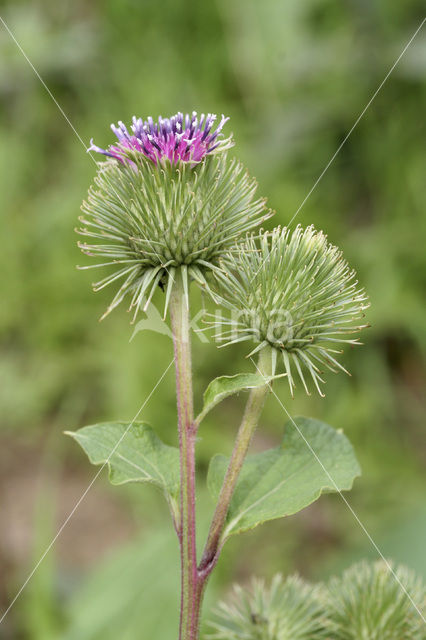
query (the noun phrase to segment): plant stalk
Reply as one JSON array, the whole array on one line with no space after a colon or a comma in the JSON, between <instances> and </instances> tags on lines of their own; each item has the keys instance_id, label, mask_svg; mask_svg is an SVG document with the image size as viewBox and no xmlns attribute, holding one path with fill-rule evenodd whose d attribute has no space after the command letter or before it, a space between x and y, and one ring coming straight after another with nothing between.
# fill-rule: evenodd
<instances>
[{"instance_id":1,"label":"plant stalk","mask_svg":"<svg viewBox=\"0 0 426 640\"><path fill-rule=\"evenodd\" d=\"M179 640L198 640L199 619L203 589L197 566L196 547L196 505L195 482L195 448L196 428L194 424L193 407L192 377L189 314L181 274L178 270L170 300L170 311L174 348L180 457L180 476L181 484L180 521L178 529L181 561L181 603Z\"/></svg>"},{"instance_id":2,"label":"plant stalk","mask_svg":"<svg viewBox=\"0 0 426 640\"><path fill-rule=\"evenodd\" d=\"M215 565L221 550L221 537L225 526L227 514L237 481L258 422L270 388L268 384L252 389L250 393L231 457L222 486L199 568L203 572L209 574ZM258 373L269 376L270 360L267 349L262 349L259 355Z\"/></svg>"}]
</instances>

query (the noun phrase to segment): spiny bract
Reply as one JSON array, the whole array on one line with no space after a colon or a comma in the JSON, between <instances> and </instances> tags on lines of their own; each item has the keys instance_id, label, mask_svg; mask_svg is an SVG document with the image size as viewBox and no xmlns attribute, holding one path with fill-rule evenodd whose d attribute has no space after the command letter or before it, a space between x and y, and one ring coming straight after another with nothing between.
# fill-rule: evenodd
<instances>
[{"instance_id":1,"label":"spiny bract","mask_svg":"<svg viewBox=\"0 0 426 640\"><path fill-rule=\"evenodd\" d=\"M403 567L392 568L390 564L380 561L373 564L362 562L353 566L345 572L341 578L334 577L330 582L327 606L328 620L327 629L330 637L335 640L426 640L426 626L422 617L426 612L426 592L421 580L414 573Z\"/></svg>"},{"instance_id":2,"label":"spiny bract","mask_svg":"<svg viewBox=\"0 0 426 640\"><path fill-rule=\"evenodd\" d=\"M323 616L320 598L320 588L309 585L296 576L288 577L285 582L279 574L272 581L270 588L267 588L262 580L253 580L250 590L235 586L233 601L229 604L222 602L217 609L215 619L210 624L212 632L206 637L217 640L309 640L326 637L323 633Z\"/></svg>"},{"instance_id":3,"label":"spiny bract","mask_svg":"<svg viewBox=\"0 0 426 640\"><path fill-rule=\"evenodd\" d=\"M257 184L238 161L229 159L225 153L205 157L194 166L187 162L173 163L166 159L156 164L141 152L128 150L127 155L129 162L122 163L112 158L100 163L94 186L90 188L87 201L82 204L83 215L80 220L84 226L77 231L91 240L78 243L84 254L100 258L99 263L82 268L110 266L114 270L93 286L97 290L117 281L121 282L115 295L104 316L128 296L135 316L140 308L146 309L159 284L166 292L166 310L175 279L176 269L180 269L187 292L189 278L210 290L205 276L218 265L219 258L243 234L269 217L271 213L265 210L264 200L254 198Z\"/></svg>"},{"instance_id":4,"label":"spiny bract","mask_svg":"<svg viewBox=\"0 0 426 640\"><path fill-rule=\"evenodd\" d=\"M344 337L368 326L358 324L368 306L365 292L358 288L354 273L343 258L340 250L328 243L325 235L310 226L304 230L299 226L291 233L288 228L277 228L271 232L262 232L259 236L249 235L243 243L234 247L221 262L221 271L215 271L218 286L216 292L221 304L232 312L226 321L219 314L209 324L214 326L216 339L227 344L251 339L257 345L250 355L268 346L272 356L272 368L275 372L277 356L281 354L291 393L295 387L294 371L296 371L307 393L309 393L302 368L307 368L319 393L323 396L319 384L322 380L320 367L326 367L332 371L345 370L335 356L342 352L335 347L342 343L358 344L357 340Z\"/></svg>"}]
</instances>

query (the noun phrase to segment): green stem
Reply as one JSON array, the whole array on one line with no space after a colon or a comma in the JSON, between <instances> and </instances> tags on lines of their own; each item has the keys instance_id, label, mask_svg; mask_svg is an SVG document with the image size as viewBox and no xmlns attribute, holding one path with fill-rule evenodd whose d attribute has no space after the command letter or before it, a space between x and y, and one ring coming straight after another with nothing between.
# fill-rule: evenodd
<instances>
[{"instance_id":1,"label":"green stem","mask_svg":"<svg viewBox=\"0 0 426 640\"><path fill-rule=\"evenodd\" d=\"M267 395L270 390L269 384L265 386L252 389L249 396L242 421L237 436L218 500L199 568L202 573L208 575L216 564L221 548L221 538L225 525L227 515L236 484L255 430L257 426L264 404ZM270 356L267 349L260 351L258 370L262 375L270 375Z\"/></svg>"},{"instance_id":2,"label":"green stem","mask_svg":"<svg viewBox=\"0 0 426 640\"><path fill-rule=\"evenodd\" d=\"M197 640L198 634L202 589L197 568L196 546L195 445L196 429L193 416L193 402L189 312L185 295L181 272L177 271L170 300L171 327L172 327L175 361L180 457L181 490L180 521L178 532L181 556L181 591L180 640Z\"/></svg>"}]
</instances>

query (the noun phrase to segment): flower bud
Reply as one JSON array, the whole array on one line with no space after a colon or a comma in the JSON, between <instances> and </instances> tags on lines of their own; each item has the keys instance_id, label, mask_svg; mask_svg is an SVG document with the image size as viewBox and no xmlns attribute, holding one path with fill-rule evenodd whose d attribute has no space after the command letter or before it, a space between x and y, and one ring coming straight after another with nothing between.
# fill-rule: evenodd
<instances>
[{"instance_id":1,"label":"flower bud","mask_svg":"<svg viewBox=\"0 0 426 640\"><path fill-rule=\"evenodd\" d=\"M209 623L210 631L205 638L220 640L311 640L325 638L322 627L323 619L323 612L321 600L322 589L304 581L296 575L284 578L280 575L275 575L270 586L266 586L263 580L253 579L250 588L235 586L233 596L229 602L221 602L216 610L214 619Z\"/></svg>"},{"instance_id":2,"label":"flower bud","mask_svg":"<svg viewBox=\"0 0 426 640\"><path fill-rule=\"evenodd\" d=\"M345 572L342 577L335 577L330 580L327 602L327 636L339 640L357 640L361 638L379 638L383 640L421 640L425 638L424 614L426 613L426 591L423 582L411 571L403 566L393 567L390 563L379 561L372 564L363 561L354 565Z\"/></svg>"},{"instance_id":3,"label":"flower bud","mask_svg":"<svg viewBox=\"0 0 426 640\"><path fill-rule=\"evenodd\" d=\"M281 357L292 395L295 384L295 373L309 394L304 372L308 371L319 393L323 396L320 386L322 368L346 371L336 358L341 351L337 348L342 344L358 344L358 340L346 337L368 326L359 323L368 304L364 291L358 287L355 275L337 248L327 242L326 236L311 226L303 230L299 225L292 233L286 228L261 233L259 237L249 234L243 243L234 247L221 262L222 270L214 272L218 284L216 292L221 304L231 310L231 317L225 329L213 321L216 338L227 344L251 339L256 345L251 354L270 346L273 372L276 366L277 356Z\"/></svg>"}]
</instances>

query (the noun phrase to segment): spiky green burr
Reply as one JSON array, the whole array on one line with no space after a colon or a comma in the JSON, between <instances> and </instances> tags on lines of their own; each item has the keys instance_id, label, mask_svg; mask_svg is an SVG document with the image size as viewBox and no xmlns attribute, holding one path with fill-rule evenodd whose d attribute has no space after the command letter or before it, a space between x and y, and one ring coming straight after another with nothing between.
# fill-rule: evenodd
<instances>
[{"instance_id":1,"label":"spiky green burr","mask_svg":"<svg viewBox=\"0 0 426 640\"><path fill-rule=\"evenodd\" d=\"M297 576L290 576L285 580L278 574L272 581L270 587L266 587L264 581L254 579L249 590L236 586L230 603L220 602L215 616L210 624L211 632L207 637L216 640L308 640L326 638L323 631L323 611L320 596L320 589L305 582Z\"/></svg>"},{"instance_id":2,"label":"spiky green burr","mask_svg":"<svg viewBox=\"0 0 426 640\"><path fill-rule=\"evenodd\" d=\"M165 158L162 163L155 164L143 154L128 150L125 164L111 158L100 164L96 178L82 207L81 228L77 231L88 239L78 244L85 254L99 259L97 263L82 268L110 267L108 275L93 285L96 291L114 283L119 283L116 293L104 316L127 297L135 317L139 309L146 309L159 285L165 292L165 305L167 309L177 270L181 271L186 292L191 279L209 290L208 274L217 267L220 257L248 230L259 224L272 214L265 209L265 200L255 198L256 184L239 161L229 158L225 152L205 157L196 164L184 162L172 163Z\"/></svg>"},{"instance_id":3,"label":"spiky green burr","mask_svg":"<svg viewBox=\"0 0 426 640\"><path fill-rule=\"evenodd\" d=\"M243 243L233 248L221 262L222 271L215 271L219 302L231 312L227 321L220 317L213 320L216 338L225 344L251 340L255 345L252 354L270 345L274 371L278 355L282 360L290 389L293 395L296 373L308 394L305 372L309 373L319 393L323 395L320 386L322 369L346 371L337 359L342 344L358 344L358 340L347 337L367 326L362 322L364 311L368 306L366 293L358 285L354 272L343 258L341 251L329 243L325 235L311 226L304 229L299 226L292 232L287 228L277 228L270 232L262 232L260 236L248 235Z\"/></svg>"},{"instance_id":4,"label":"spiky green burr","mask_svg":"<svg viewBox=\"0 0 426 640\"><path fill-rule=\"evenodd\" d=\"M421 580L411 571L402 566L394 568L385 562L379 561L373 564L361 562L353 566L345 572L342 577L335 577L330 581L327 602L327 626L328 636L334 640L426 640L426 626L424 622L426 611L426 592Z\"/></svg>"}]
</instances>

